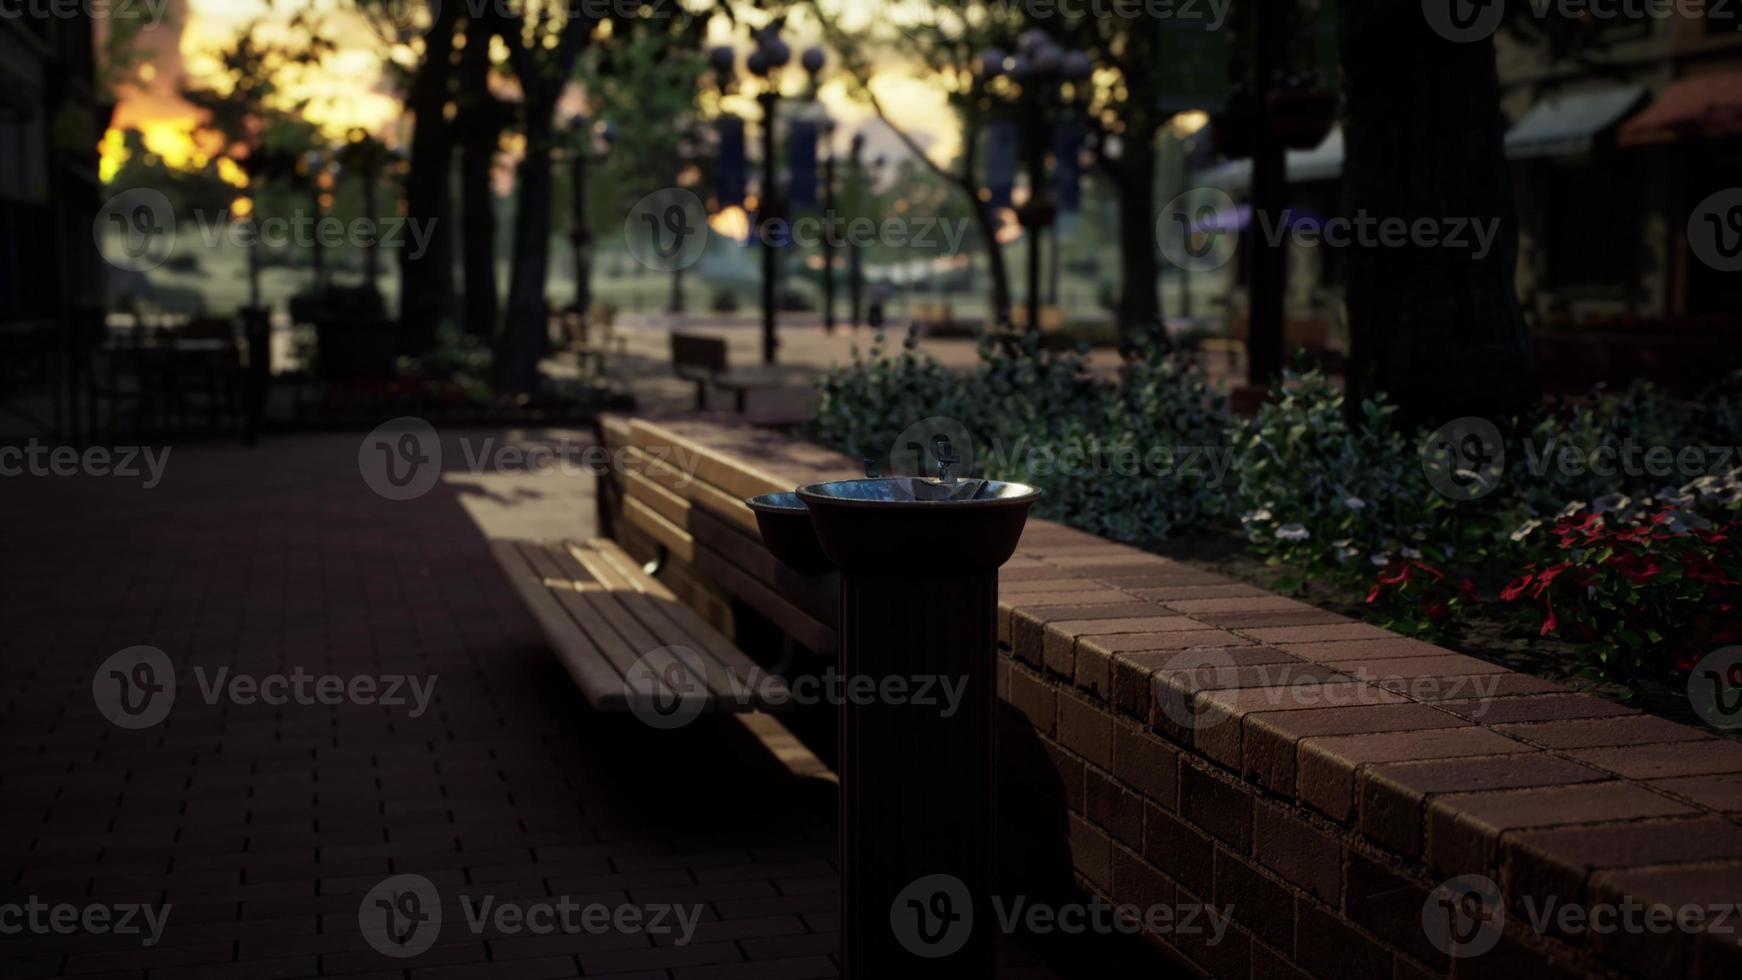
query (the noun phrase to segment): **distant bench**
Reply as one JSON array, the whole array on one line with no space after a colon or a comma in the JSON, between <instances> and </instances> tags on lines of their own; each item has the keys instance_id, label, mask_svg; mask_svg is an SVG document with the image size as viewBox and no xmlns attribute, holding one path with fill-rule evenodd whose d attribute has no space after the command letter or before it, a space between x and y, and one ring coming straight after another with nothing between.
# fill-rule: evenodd
<instances>
[{"instance_id":1,"label":"distant bench","mask_svg":"<svg viewBox=\"0 0 1742 980\"><path fill-rule=\"evenodd\" d=\"M786 702L784 682L766 672L607 539L543 543L492 540L493 553L580 690L595 709L603 711L653 710L665 714L711 711L738 713L778 706Z\"/></svg>"},{"instance_id":2,"label":"distant bench","mask_svg":"<svg viewBox=\"0 0 1742 980\"><path fill-rule=\"evenodd\" d=\"M729 370L727 341L721 338L674 332L671 336L671 353L674 373L682 379L694 382L696 386L695 410L706 411L710 386L731 392L734 396L735 410L742 415L746 410L748 393L752 391L774 389L781 386L779 380L766 374L751 372L733 372Z\"/></svg>"}]
</instances>

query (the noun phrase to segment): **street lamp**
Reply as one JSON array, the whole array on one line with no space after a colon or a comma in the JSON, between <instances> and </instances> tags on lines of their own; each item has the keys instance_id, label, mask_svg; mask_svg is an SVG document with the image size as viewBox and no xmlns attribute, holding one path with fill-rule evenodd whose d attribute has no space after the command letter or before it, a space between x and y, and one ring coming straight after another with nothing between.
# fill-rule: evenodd
<instances>
[{"instance_id":1,"label":"street lamp","mask_svg":"<svg viewBox=\"0 0 1742 980\"><path fill-rule=\"evenodd\" d=\"M762 111L762 148L764 172L758 203L756 232L763 248L763 359L765 364L775 364L777 350L778 256L767 232L768 223L785 219L786 203L779 189L776 138L779 75L792 58L791 47L779 37L783 20L778 19L752 33L754 47L745 59L745 68L764 82L757 99ZM709 51L709 63L723 86L730 81L737 57L730 46L717 46ZM813 93L826 56L820 47L805 51L800 62L811 76Z\"/></svg>"},{"instance_id":2,"label":"street lamp","mask_svg":"<svg viewBox=\"0 0 1742 980\"><path fill-rule=\"evenodd\" d=\"M1027 263L1026 330L1039 330L1040 294L1040 235L1056 218L1056 210L1044 172L1050 116L1060 115L1064 106L1061 87L1088 79L1093 67L1085 51L1061 49L1044 30L1034 28L1019 36L1017 51L1013 58L996 48L984 49L979 58L980 74L985 81L1005 74L1018 84L1029 191L1029 197L1017 214L1028 240Z\"/></svg>"}]
</instances>

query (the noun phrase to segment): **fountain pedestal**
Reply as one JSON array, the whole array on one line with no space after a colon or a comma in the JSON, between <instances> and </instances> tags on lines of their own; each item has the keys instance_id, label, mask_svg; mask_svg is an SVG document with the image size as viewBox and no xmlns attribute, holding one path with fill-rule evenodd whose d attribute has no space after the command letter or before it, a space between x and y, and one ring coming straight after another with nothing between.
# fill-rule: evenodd
<instances>
[{"instance_id":1,"label":"fountain pedestal","mask_svg":"<svg viewBox=\"0 0 1742 980\"><path fill-rule=\"evenodd\" d=\"M840 841L843 976L852 980L978 980L994 976L996 919L990 903L992 847L995 835L993 746L996 646L997 569L1012 555L1037 490L1017 484L896 478L842 481L798 488L796 499L806 507L820 550L840 573L839 666L846 685L840 710ZM777 558L793 547L792 514L766 503L757 510L772 525L763 534ZM797 547L793 555L804 561L809 549Z\"/></svg>"}]
</instances>

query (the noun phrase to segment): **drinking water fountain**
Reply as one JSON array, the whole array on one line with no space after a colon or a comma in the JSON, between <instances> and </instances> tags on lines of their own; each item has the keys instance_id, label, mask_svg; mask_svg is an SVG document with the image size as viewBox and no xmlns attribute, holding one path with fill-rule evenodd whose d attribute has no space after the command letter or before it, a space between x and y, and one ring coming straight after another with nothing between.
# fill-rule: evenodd
<instances>
[{"instance_id":1,"label":"drinking water fountain","mask_svg":"<svg viewBox=\"0 0 1742 980\"><path fill-rule=\"evenodd\" d=\"M866 478L801 485L795 492L750 497L766 545L779 561L806 575L839 570L839 672L850 681L867 676L881 693L887 679L899 679L910 692L929 679L934 691L959 684L961 703L921 705L891 698L845 699L839 712L840 842L843 977L855 979L992 978L994 963L991 859L995 830L993 747L998 569L1012 556L1039 490L1023 484L957 476L947 439L932 446L938 477L880 476L868 460ZM949 931L957 921L973 924L964 934Z\"/></svg>"}]
</instances>

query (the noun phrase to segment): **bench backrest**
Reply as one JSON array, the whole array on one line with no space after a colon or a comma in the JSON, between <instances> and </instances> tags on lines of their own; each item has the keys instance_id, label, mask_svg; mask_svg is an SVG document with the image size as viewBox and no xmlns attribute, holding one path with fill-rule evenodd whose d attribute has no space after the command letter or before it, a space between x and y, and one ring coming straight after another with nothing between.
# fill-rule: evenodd
<instances>
[{"instance_id":1,"label":"bench backrest","mask_svg":"<svg viewBox=\"0 0 1742 980\"><path fill-rule=\"evenodd\" d=\"M671 336L671 350L674 372L681 377L695 377L698 373L705 376L716 376L727 372L727 343L725 339L673 332Z\"/></svg>"}]
</instances>

